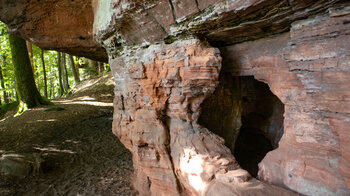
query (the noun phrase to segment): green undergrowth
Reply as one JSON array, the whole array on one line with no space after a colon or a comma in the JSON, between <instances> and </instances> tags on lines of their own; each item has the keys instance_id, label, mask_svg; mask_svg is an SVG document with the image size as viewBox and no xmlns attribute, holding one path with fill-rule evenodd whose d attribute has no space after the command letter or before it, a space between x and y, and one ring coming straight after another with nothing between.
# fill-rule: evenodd
<instances>
[{"instance_id":1,"label":"green undergrowth","mask_svg":"<svg viewBox=\"0 0 350 196\"><path fill-rule=\"evenodd\" d=\"M0 118L1 118L9 111L16 109L19 104L18 102L10 102L12 103L8 103L0 106Z\"/></svg>"},{"instance_id":2,"label":"green undergrowth","mask_svg":"<svg viewBox=\"0 0 350 196\"><path fill-rule=\"evenodd\" d=\"M11 102L6 104L0 105L0 119L3 118L6 113L13 110L16 110L15 116L19 116L20 115L29 109L29 108L26 103L20 102ZM38 105L54 105L53 103L48 100L44 98L43 97L41 101L42 103Z\"/></svg>"},{"instance_id":3,"label":"green undergrowth","mask_svg":"<svg viewBox=\"0 0 350 196\"><path fill-rule=\"evenodd\" d=\"M22 102L21 101L18 105L17 103L17 111L15 115L15 117L16 117L22 114L29 109L28 105L26 103ZM54 105L54 104L45 98L41 97L40 103L38 100L37 105L37 106L46 105Z\"/></svg>"}]
</instances>

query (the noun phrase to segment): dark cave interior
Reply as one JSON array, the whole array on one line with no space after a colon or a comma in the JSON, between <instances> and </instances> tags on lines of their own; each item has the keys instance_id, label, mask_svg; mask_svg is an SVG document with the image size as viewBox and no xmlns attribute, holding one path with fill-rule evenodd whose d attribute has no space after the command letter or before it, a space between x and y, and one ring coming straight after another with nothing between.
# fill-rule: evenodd
<instances>
[{"instance_id":1,"label":"dark cave interior","mask_svg":"<svg viewBox=\"0 0 350 196\"><path fill-rule=\"evenodd\" d=\"M269 86L262 82L257 81L253 76L233 76L229 73L225 73L220 75L220 83L215 92L202 103L202 112L199 119L199 123L218 135L224 138L226 146L230 148L241 167L249 172L252 176L256 177L258 172L258 165L268 152L278 147L278 143L283 134L284 109L284 105L270 90Z\"/></svg>"}]
</instances>

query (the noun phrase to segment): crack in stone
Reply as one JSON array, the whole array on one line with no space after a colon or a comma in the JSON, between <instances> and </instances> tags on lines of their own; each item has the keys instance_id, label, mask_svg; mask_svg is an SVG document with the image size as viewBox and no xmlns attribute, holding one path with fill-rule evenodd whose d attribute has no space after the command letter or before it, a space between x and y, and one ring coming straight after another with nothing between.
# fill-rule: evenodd
<instances>
[{"instance_id":1,"label":"crack in stone","mask_svg":"<svg viewBox=\"0 0 350 196\"><path fill-rule=\"evenodd\" d=\"M202 11L199 9L199 5L198 0L195 0L196 8L199 10L197 11Z\"/></svg>"},{"instance_id":2,"label":"crack in stone","mask_svg":"<svg viewBox=\"0 0 350 196\"><path fill-rule=\"evenodd\" d=\"M176 18L177 18L175 9L174 8L174 4L173 6L172 0L169 0L169 3L171 7L173 18L176 23Z\"/></svg>"},{"instance_id":3,"label":"crack in stone","mask_svg":"<svg viewBox=\"0 0 350 196\"><path fill-rule=\"evenodd\" d=\"M167 122L170 118L166 113L169 105L169 101L168 103L169 97L166 101L165 105L165 109L162 112L162 116L160 119L160 120L164 126L164 127L166 130L168 137L168 143L166 146L168 153L172 171L173 171L176 182L176 187L178 192L180 193L183 191L182 188L181 184L176 174L175 169L173 158L172 159L171 152L170 144L171 142L171 136L170 131L169 122ZM172 89L172 88L171 88L170 93L171 95Z\"/></svg>"}]
</instances>

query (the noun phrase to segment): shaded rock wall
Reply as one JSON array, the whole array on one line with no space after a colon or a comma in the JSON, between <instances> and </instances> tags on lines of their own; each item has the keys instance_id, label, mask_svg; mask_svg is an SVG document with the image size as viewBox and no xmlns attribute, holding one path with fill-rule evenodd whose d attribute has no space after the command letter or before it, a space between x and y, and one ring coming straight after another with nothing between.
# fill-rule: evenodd
<instances>
[{"instance_id":1,"label":"shaded rock wall","mask_svg":"<svg viewBox=\"0 0 350 196\"><path fill-rule=\"evenodd\" d=\"M265 157L266 153L278 147L278 143L284 131L284 106L281 102L269 89L268 85L262 82L259 82L251 76L233 76L228 72L222 71L219 80L219 84L214 93L207 98L201 105L201 114L198 122L209 130L225 139L225 144L231 151L240 165L256 178L258 169L258 163Z\"/></svg>"},{"instance_id":2,"label":"shaded rock wall","mask_svg":"<svg viewBox=\"0 0 350 196\"><path fill-rule=\"evenodd\" d=\"M210 0L157 0L153 1L141 0L137 1L129 0L118 1L112 0L94 0L95 16L95 24L94 33L96 38L100 43L114 35L114 42L132 45L133 44L156 43L165 39L170 40L177 36L192 34L207 39L216 46L232 44L264 37L283 32L288 31L292 22L323 11L337 3L347 1L343 0L240 0L236 1L226 0L220 0L216 1Z\"/></svg>"},{"instance_id":3,"label":"shaded rock wall","mask_svg":"<svg viewBox=\"0 0 350 196\"><path fill-rule=\"evenodd\" d=\"M332 11L328 14L293 23L290 33L279 36L275 38L267 39L221 48L222 55L224 60L223 66L226 71L236 75L253 75L256 79L268 83L273 93L279 97L285 105L285 119L284 124L285 132L279 144L279 148L269 153L260 165L259 178L268 182L288 187L303 194L312 195L349 195L349 164L348 160L349 142L346 142L348 135L345 127L349 124L349 85L350 81L349 72L350 39L348 22L350 18L348 11Z\"/></svg>"},{"instance_id":4,"label":"shaded rock wall","mask_svg":"<svg viewBox=\"0 0 350 196\"><path fill-rule=\"evenodd\" d=\"M100 61L107 62L108 58L104 48L93 39L93 14L92 5L90 0L64 0L66 1L58 0L43 1L31 0L2 0L0 3L0 20L9 25L9 32L30 41L31 42L44 49L53 49L79 56L83 56Z\"/></svg>"},{"instance_id":5,"label":"shaded rock wall","mask_svg":"<svg viewBox=\"0 0 350 196\"><path fill-rule=\"evenodd\" d=\"M225 144L233 153L235 148L235 143L241 128L253 130L260 130L261 134L265 135L269 141L270 145L277 149L278 143L283 133L283 122L284 106L280 101L269 89L267 84L257 81L251 76L235 76L228 72L222 71L219 80L219 84L214 93L207 98L201 105L201 114L199 120L200 124L225 139Z\"/></svg>"}]
</instances>

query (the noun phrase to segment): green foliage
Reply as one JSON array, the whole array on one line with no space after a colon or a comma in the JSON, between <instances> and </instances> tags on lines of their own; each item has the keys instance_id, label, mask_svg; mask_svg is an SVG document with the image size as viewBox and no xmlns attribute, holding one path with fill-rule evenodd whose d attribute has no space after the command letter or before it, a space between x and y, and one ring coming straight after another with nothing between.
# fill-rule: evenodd
<instances>
[{"instance_id":1,"label":"green foliage","mask_svg":"<svg viewBox=\"0 0 350 196\"><path fill-rule=\"evenodd\" d=\"M2 102L4 102L4 99L2 95L2 92L6 90L9 96L10 102L16 100L16 96L15 83L13 75L14 75L13 68L11 52L9 45L7 29L7 26L3 23L0 22L0 58L1 70L4 77L3 80L4 78L5 89L4 89L0 87L1 95L0 93L1 101Z\"/></svg>"},{"instance_id":2,"label":"green foliage","mask_svg":"<svg viewBox=\"0 0 350 196\"><path fill-rule=\"evenodd\" d=\"M18 112L20 113L26 110L25 105L17 103L17 98L15 84L13 65L10 46L8 39L7 25L1 22L0 23L0 61L1 69L3 76L4 88L0 87L0 102L3 104L5 101L3 95L6 91L10 104L6 104L1 106L0 111L0 116L2 115L1 111L7 111L7 109L11 110L18 106ZM52 99L59 98L59 81L58 76L57 55L57 51L52 51L46 50L44 53L44 57L47 81L48 99ZM43 67L42 63L41 56L42 49L33 44L32 43L33 54L34 76L36 85L41 95L44 95L44 80ZM92 75L97 75L96 70L89 66L85 66L84 68L76 69L79 73L81 82L87 79L90 79ZM69 86L74 88L75 83L72 70L70 65L70 61L67 54L66 62ZM87 59L80 57L73 57L76 66L81 65L88 63ZM102 74L104 74L110 70L109 64L104 64L104 70ZM70 90L66 93L70 94L72 90Z\"/></svg>"},{"instance_id":3,"label":"green foliage","mask_svg":"<svg viewBox=\"0 0 350 196\"><path fill-rule=\"evenodd\" d=\"M16 109L18 105L18 102L10 102L12 103L5 104L0 106L0 117L2 117L9 111Z\"/></svg>"}]
</instances>

